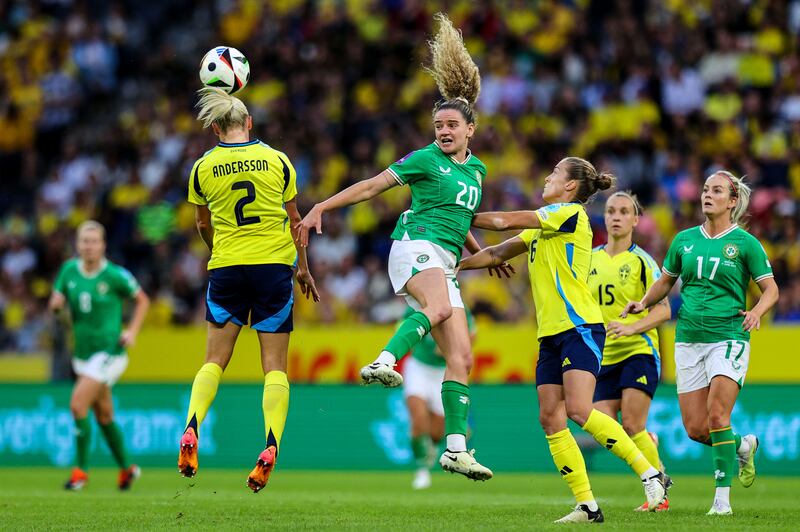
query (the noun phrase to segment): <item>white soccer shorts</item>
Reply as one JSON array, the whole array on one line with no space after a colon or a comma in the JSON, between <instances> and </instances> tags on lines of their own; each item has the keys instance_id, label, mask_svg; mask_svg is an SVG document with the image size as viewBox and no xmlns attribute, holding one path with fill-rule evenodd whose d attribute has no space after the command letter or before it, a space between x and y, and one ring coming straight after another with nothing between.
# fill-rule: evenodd
<instances>
[{"instance_id":1,"label":"white soccer shorts","mask_svg":"<svg viewBox=\"0 0 800 532\"><path fill-rule=\"evenodd\" d=\"M677 390L679 394L698 390L709 386L713 377L721 375L729 378L743 386L749 363L750 345L748 341L738 340L730 340L714 343L675 343L676 376Z\"/></svg>"},{"instance_id":2,"label":"white soccer shorts","mask_svg":"<svg viewBox=\"0 0 800 532\"><path fill-rule=\"evenodd\" d=\"M80 376L84 376L105 384L109 386L113 386L117 382L124 372L128 364L128 356L125 354L117 355L113 355L103 352L99 352L92 355L86 360L75 358L72 359L72 366L75 373Z\"/></svg>"},{"instance_id":3,"label":"white soccer shorts","mask_svg":"<svg viewBox=\"0 0 800 532\"><path fill-rule=\"evenodd\" d=\"M440 416L444 417L444 410L441 395L441 388L444 377L445 367L438 367L425 364L409 356L405 363L403 371L403 377L404 397L414 396L423 400L430 411Z\"/></svg>"},{"instance_id":4,"label":"white soccer shorts","mask_svg":"<svg viewBox=\"0 0 800 532\"><path fill-rule=\"evenodd\" d=\"M406 290L406 284L415 273L433 268L439 268L444 271L447 284L450 303L453 308L464 308L459 286L455 275L456 261L455 255L451 252L434 243L423 240L395 240L392 245L388 264L389 276L394 290L397 295L404 296L409 306L416 310L421 310L421 305Z\"/></svg>"}]
</instances>

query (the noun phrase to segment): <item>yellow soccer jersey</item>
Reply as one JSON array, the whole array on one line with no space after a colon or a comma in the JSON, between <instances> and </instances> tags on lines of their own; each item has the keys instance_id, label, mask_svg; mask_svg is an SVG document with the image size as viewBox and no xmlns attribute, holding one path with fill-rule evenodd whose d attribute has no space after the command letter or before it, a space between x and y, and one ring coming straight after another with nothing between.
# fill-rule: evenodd
<instances>
[{"instance_id":1,"label":"yellow soccer jersey","mask_svg":"<svg viewBox=\"0 0 800 532\"><path fill-rule=\"evenodd\" d=\"M235 265L270 264L294 265L297 256L284 203L294 198L297 194L295 170L286 155L257 140L236 144L220 143L196 161L190 175L188 201L198 205L207 205L211 213L214 230L213 251L207 269Z\"/></svg>"},{"instance_id":2,"label":"yellow soccer jersey","mask_svg":"<svg viewBox=\"0 0 800 532\"><path fill-rule=\"evenodd\" d=\"M536 211L542 228L523 231L519 236L528 246L529 272L538 325L538 338L542 338L560 333L582 324L603 324L600 307L592 296L587 283L591 258L592 231L584 207L578 203L561 203L546 206Z\"/></svg>"},{"instance_id":3,"label":"yellow soccer jersey","mask_svg":"<svg viewBox=\"0 0 800 532\"><path fill-rule=\"evenodd\" d=\"M600 306L605 324L615 321L627 324L635 322L646 316L647 312L637 315L629 314L625 319L618 317L628 302L641 300L648 289L660 276L660 271L655 261L643 250L634 244L628 250L613 257L609 256L603 246L595 248L592 253L591 269L589 275L589 286L592 294ZM619 363L631 356L639 354L652 354L656 359L657 365L660 369L659 343L657 329L652 329L648 332L633 336L616 338L607 337L603 353L602 365L609 365Z\"/></svg>"}]
</instances>

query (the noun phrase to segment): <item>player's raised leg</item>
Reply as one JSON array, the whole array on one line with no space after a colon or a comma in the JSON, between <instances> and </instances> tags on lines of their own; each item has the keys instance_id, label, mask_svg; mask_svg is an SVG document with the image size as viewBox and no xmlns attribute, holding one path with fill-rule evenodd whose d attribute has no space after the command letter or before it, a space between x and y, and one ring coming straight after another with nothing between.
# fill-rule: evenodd
<instances>
[{"instance_id":1,"label":"player's raised leg","mask_svg":"<svg viewBox=\"0 0 800 532\"><path fill-rule=\"evenodd\" d=\"M417 310L403 321L376 360L371 364L362 368L360 374L364 384L380 383L388 387L400 386L403 380L401 374L393 369L396 362L404 356L427 334L435 327L451 315L452 309L448 295L447 281L443 267L435 267L416 272L411 265L414 261L411 256L415 252L410 248L417 246L433 247L427 242L412 242L400 241L393 244L390 259L390 272L396 279L398 275L397 270L402 269L407 270L408 278L403 291L409 293L418 305L411 305ZM425 257L425 264L439 260L432 250L418 256Z\"/></svg>"},{"instance_id":2,"label":"player's raised leg","mask_svg":"<svg viewBox=\"0 0 800 532\"><path fill-rule=\"evenodd\" d=\"M289 333L268 333L259 331L258 335L261 348L262 367L265 375L262 403L264 417L266 446L259 456L253 469L248 477L247 484L253 491L257 492L264 488L274 469L280 448L280 444L286 421L288 410L290 389L286 372L289 337Z\"/></svg>"},{"instance_id":3,"label":"player's raised leg","mask_svg":"<svg viewBox=\"0 0 800 532\"><path fill-rule=\"evenodd\" d=\"M123 491L129 489L134 481L140 477L141 471L138 466L130 462L125 445L123 434L119 426L114 420L113 400L110 387L106 384L101 390L98 397L93 406L96 418L104 438L115 461L120 469L118 480L118 488Z\"/></svg>"},{"instance_id":4,"label":"player's raised leg","mask_svg":"<svg viewBox=\"0 0 800 532\"><path fill-rule=\"evenodd\" d=\"M180 451L178 461L179 472L186 477L192 477L196 474L198 467L198 452L199 428L206 416L215 397L223 372L230 360L236 340L241 329L240 325L229 322L222 326L212 323L208 323L207 346L207 351L205 363L197 373L193 382L185 430L180 443Z\"/></svg>"},{"instance_id":5,"label":"player's raised leg","mask_svg":"<svg viewBox=\"0 0 800 532\"><path fill-rule=\"evenodd\" d=\"M555 522L557 523L571 523L604 522L604 517L593 495L584 459L576 441L567 427L567 419L562 386L557 384L542 384L537 386L537 393L539 401L539 421L545 432L551 454L556 468L571 490L576 500L576 506L570 513Z\"/></svg>"},{"instance_id":6,"label":"player's raised leg","mask_svg":"<svg viewBox=\"0 0 800 532\"><path fill-rule=\"evenodd\" d=\"M432 329L432 335L443 354L447 364L441 390L444 410L446 449L438 461L444 470L461 474L473 480L489 480L493 475L491 470L477 462L474 457L474 450L468 451L466 441L468 426L467 420L470 406L470 394L468 379L472 364L472 351L469 330L464 308L452 308L450 317ZM450 297L445 293L444 298Z\"/></svg>"},{"instance_id":7,"label":"player's raised leg","mask_svg":"<svg viewBox=\"0 0 800 532\"><path fill-rule=\"evenodd\" d=\"M70 409L75 422L76 461L70 477L63 487L70 490L81 490L88 481L89 450L91 445L92 427L91 422L88 417L89 408L99 396L105 384L85 376L79 376L73 389L70 404Z\"/></svg>"}]
</instances>

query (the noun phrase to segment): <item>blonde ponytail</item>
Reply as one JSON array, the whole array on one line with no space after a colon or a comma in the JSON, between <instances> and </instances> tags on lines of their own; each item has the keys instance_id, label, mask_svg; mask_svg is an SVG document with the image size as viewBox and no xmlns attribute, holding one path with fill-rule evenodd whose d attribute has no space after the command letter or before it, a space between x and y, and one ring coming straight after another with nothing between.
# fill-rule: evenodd
<instances>
[{"instance_id":1,"label":"blonde ponytail","mask_svg":"<svg viewBox=\"0 0 800 532\"><path fill-rule=\"evenodd\" d=\"M447 16L442 13L438 13L433 17L439 24L439 28L433 40L428 42L432 56L432 67L424 69L434 78L444 99L434 106L433 114L442 109L455 109L461 112L468 123L475 123L475 117L474 106L480 92L481 82L479 70L470 55L463 41L461 32L455 28Z\"/></svg>"},{"instance_id":2,"label":"blonde ponytail","mask_svg":"<svg viewBox=\"0 0 800 532\"><path fill-rule=\"evenodd\" d=\"M719 174L726 178L728 191L731 197L736 199L736 203L731 212L731 222L738 224L744 219L748 209L752 188L744 181L744 177L741 178L736 176L731 172L725 170L721 170L712 175Z\"/></svg>"},{"instance_id":3,"label":"blonde ponytail","mask_svg":"<svg viewBox=\"0 0 800 532\"><path fill-rule=\"evenodd\" d=\"M210 87L205 87L197 91L200 97L196 107L200 108L197 119L203 122L203 127L207 128L216 123L223 133L234 127L246 128L249 113L244 103L235 97L218 88Z\"/></svg>"}]
</instances>

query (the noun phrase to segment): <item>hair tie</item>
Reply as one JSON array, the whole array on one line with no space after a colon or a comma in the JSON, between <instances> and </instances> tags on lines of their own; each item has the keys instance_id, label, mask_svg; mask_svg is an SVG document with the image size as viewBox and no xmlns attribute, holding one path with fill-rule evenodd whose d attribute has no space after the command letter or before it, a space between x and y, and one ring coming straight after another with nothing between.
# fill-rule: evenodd
<instances>
[{"instance_id":1,"label":"hair tie","mask_svg":"<svg viewBox=\"0 0 800 532\"><path fill-rule=\"evenodd\" d=\"M737 188L734 183L732 179L727 173L721 172L724 177L728 180L731 187L733 191L733 196L738 198L739 194Z\"/></svg>"}]
</instances>

